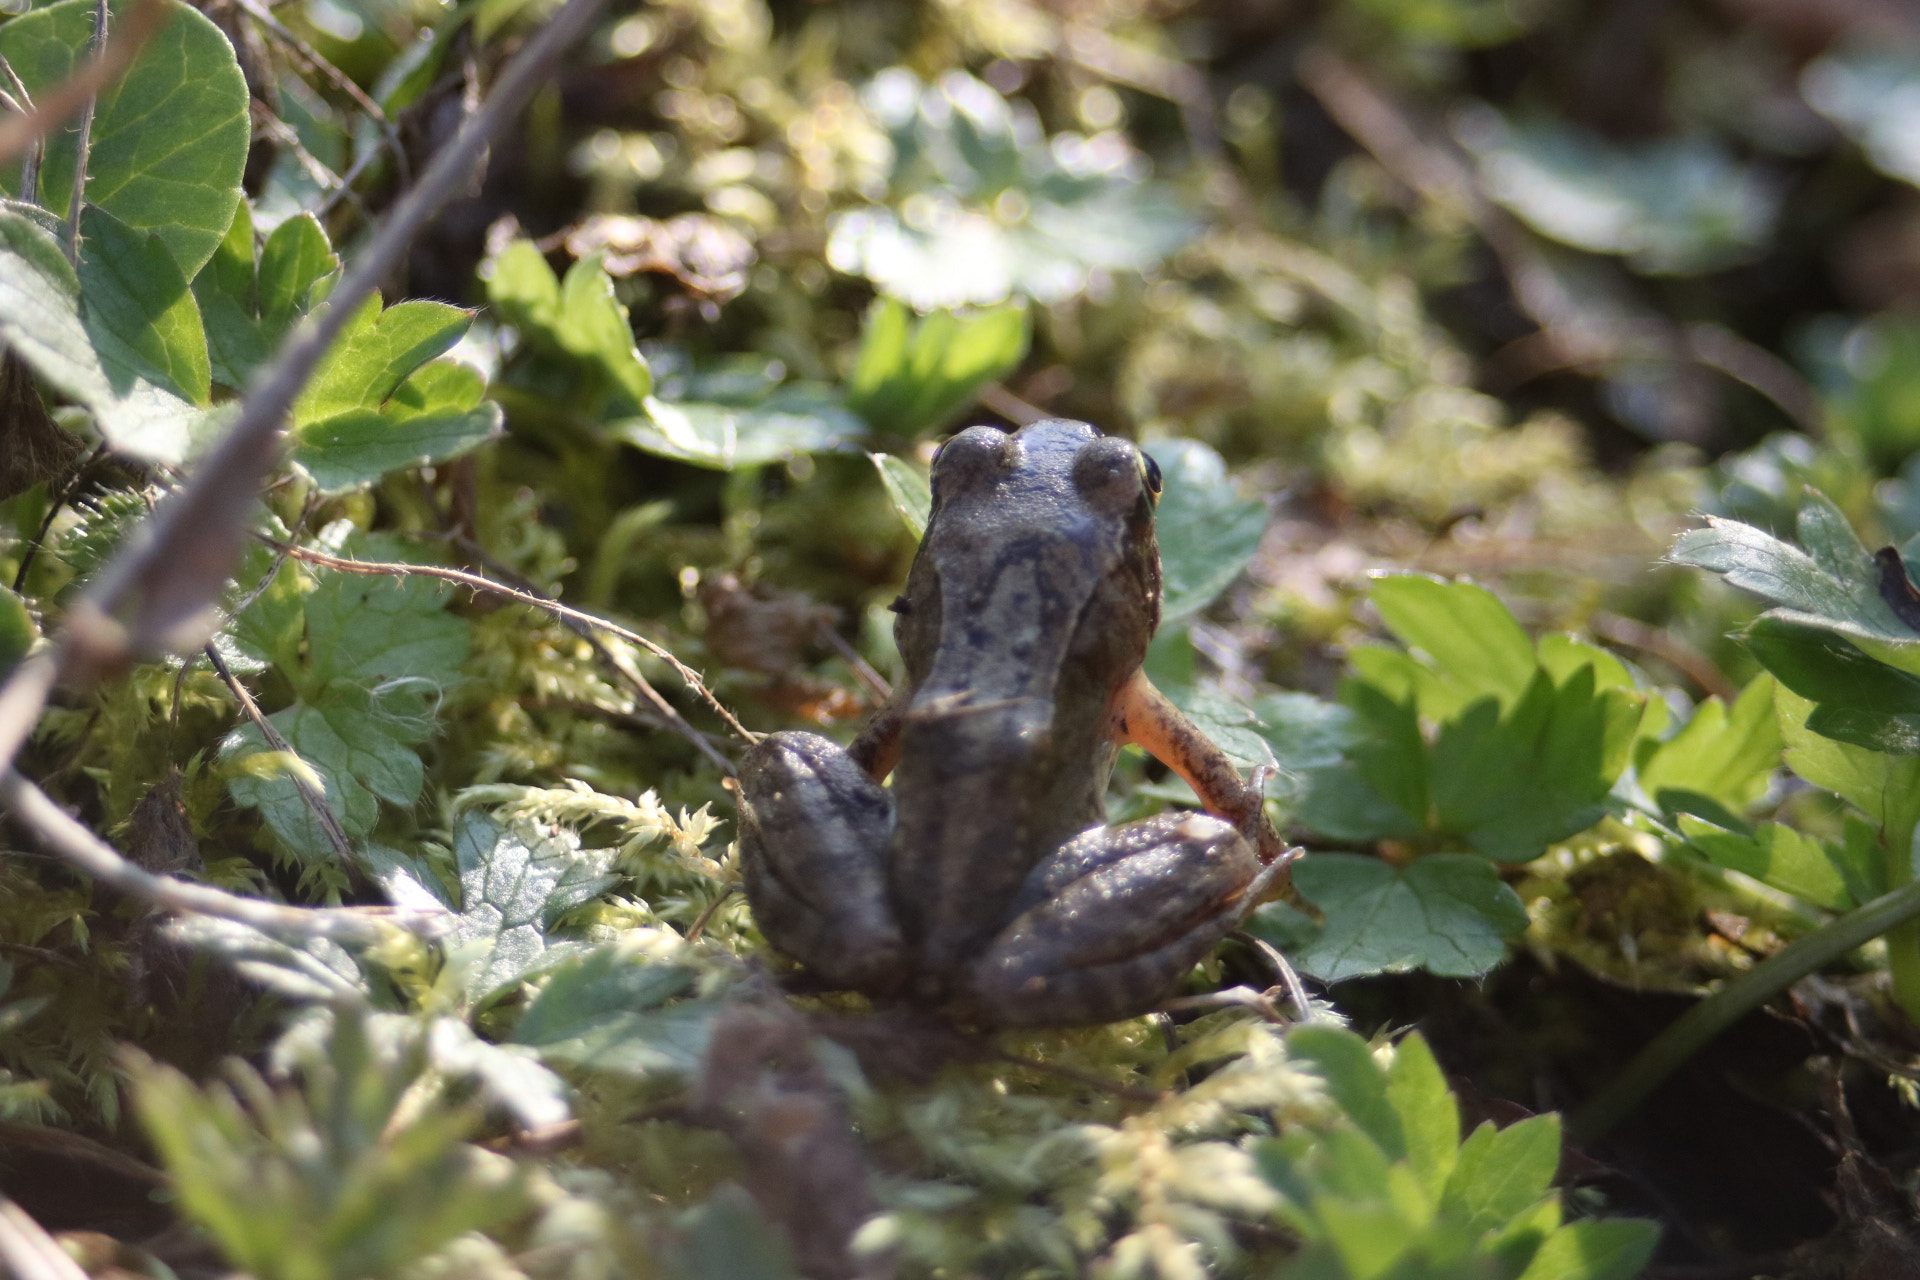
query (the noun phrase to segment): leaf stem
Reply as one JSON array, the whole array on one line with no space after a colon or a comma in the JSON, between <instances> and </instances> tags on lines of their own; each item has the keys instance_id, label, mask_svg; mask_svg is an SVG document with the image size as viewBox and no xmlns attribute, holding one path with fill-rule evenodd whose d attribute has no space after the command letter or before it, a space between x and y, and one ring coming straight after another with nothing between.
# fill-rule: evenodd
<instances>
[{"instance_id":1,"label":"leaf stem","mask_svg":"<svg viewBox=\"0 0 1920 1280\"><path fill-rule=\"evenodd\" d=\"M1568 1128L1573 1142L1589 1142L1603 1135L1635 1109L1669 1075L1741 1017L1798 981L1874 938L1920 919L1920 881L1913 881L1834 920L1737 977L1690 1009L1644 1047L1620 1074L1574 1114Z\"/></svg>"},{"instance_id":2,"label":"leaf stem","mask_svg":"<svg viewBox=\"0 0 1920 1280\"><path fill-rule=\"evenodd\" d=\"M77 266L80 241L80 225L86 187L92 129L97 105L97 91L88 94L82 107L76 137L75 164L69 206L66 249L69 261ZM109 13L107 0L95 0L90 55L95 63L102 62L107 40Z\"/></svg>"}]
</instances>

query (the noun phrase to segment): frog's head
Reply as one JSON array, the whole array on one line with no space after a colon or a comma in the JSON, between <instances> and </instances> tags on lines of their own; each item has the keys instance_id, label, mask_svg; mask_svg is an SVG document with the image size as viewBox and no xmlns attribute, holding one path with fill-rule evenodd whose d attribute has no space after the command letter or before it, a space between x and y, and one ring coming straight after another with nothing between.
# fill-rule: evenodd
<instances>
[{"instance_id":1,"label":"frog's head","mask_svg":"<svg viewBox=\"0 0 1920 1280\"><path fill-rule=\"evenodd\" d=\"M932 467L932 515L899 609L896 637L921 701L964 696L972 705L1015 699L1105 700L1138 668L1159 617L1159 565L1152 518L1160 489L1159 469L1131 443L1079 422L1049 419L1009 434L990 427L970 427L944 444Z\"/></svg>"}]
</instances>

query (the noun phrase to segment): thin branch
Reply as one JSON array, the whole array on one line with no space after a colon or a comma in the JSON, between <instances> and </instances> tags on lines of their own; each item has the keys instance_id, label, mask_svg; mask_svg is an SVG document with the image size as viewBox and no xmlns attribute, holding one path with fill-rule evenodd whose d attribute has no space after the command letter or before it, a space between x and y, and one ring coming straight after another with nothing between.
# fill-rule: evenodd
<instances>
[{"instance_id":1,"label":"thin branch","mask_svg":"<svg viewBox=\"0 0 1920 1280\"><path fill-rule=\"evenodd\" d=\"M143 0L120 22L120 37L75 72L69 79L43 96L31 115L10 118L0 125L0 166L5 166L88 103L98 91L115 81L130 65L148 38L172 15L162 0Z\"/></svg>"},{"instance_id":2,"label":"thin branch","mask_svg":"<svg viewBox=\"0 0 1920 1280\"><path fill-rule=\"evenodd\" d=\"M69 261L77 266L79 257L80 227L90 157L91 135L97 104L97 91L88 95L82 107L76 138L76 153L69 207L66 248ZM103 60L107 40L109 13L107 0L95 0L90 51L91 59L97 63Z\"/></svg>"},{"instance_id":3,"label":"thin branch","mask_svg":"<svg viewBox=\"0 0 1920 1280\"><path fill-rule=\"evenodd\" d=\"M403 577L413 576L433 578L513 600L548 612L563 622L611 634L658 657L672 667L684 684L710 707L744 743L758 743L759 736L743 726L705 684L701 677L663 646L613 622L563 604L546 595L528 590L516 589L475 573L430 565L364 561L343 558L263 537L264 543L277 549L285 547L292 558L344 571L363 574Z\"/></svg>"},{"instance_id":4,"label":"thin branch","mask_svg":"<svg viewBox=\"0 0 1920 1280\"><path fill-rule=\"evenodd\" d=\"M104 885L164 911L228 919L273 935L289 934L365 943L378 941L389 924L431 935L445 926L442 914L389 909L301 908L241 897L217 889L147 872L132 864L17 771L9 769L0 779L0 805L36 837L43 848Z\"/></svg>"},{"instance_id":5,"label":"thin branch","mask_svg":"<svg viewBox=\"0 0 1920 1280\"><path fill-rule=\"evenodd\" d=\"M73 607L58 643L23 661L0 689L0 765L11 765L62 672L71 665L99 666L123 655L131 642L150 644L217 595L240 551L246 514L263 478L278 460L286 415L318 364L361 306L402 261L413 239L453 196L466 189L493 140L517 115L567 49L592 26L606 0L568 0L509 62L482 106L464 120L453 139L437 153L418 183L390 208L330 297L327 310L300 325L254 378L230 428L182 488L166 499ZM131 631L115 618L136 597L143 608ZM167 599L169 587L178 595L183 583L205 593L199 600ZM142 7L159 7L158 0L142 0Z\"/></svg>"},{"instance_id":6,"label":"thin branch","mask_svg":"<svg viewBox=\"0 0 1920 1280\"><path fill-rule=\"evenodd\" d=\"M1645 1046L1612 1081L1574 1113L1568 1125L1569 1139L1582 1145L1600 1137L1637 1108L1654 1089L1714 1039L1744 1016L1787 988L1867 942L1920 915L1920 881L1915 881L1884 895L1827 924L1735 978L1688 1010Z\"/></svg>"},{"instance_id":7,"label":"thin branch","mask_svg":"<svg viewBox=\"0 0 1920 1280\"><path fill-rule=\"evenodd\" d=\"M317 823L342 866L352 868L356 862L351 843L325 798L298 769L288 769L286 774ZM261 711L250 693L226 665L212 644L204 647L204 653L216 672L238 701L243 711L271 748L299 760L301 755Z\"/></svg>"}]
</instances>

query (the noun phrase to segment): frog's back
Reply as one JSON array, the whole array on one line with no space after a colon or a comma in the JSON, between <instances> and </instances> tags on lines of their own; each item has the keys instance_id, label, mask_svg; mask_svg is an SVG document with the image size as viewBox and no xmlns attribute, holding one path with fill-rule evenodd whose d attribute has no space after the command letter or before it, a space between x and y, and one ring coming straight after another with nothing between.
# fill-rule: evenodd
<instances>
[{"instance_id":1,"label":"frog's back","mask_svg":"<svg viewBox=\"0 0 1920 1280\"><path fill-rule=\"evenodd\" d=\"M1158 561L1141 457L1132 445L1077 422L1049 421L1011 435L976 427L951 439L935 464L935 510L910 577L898 628L909 690L894 785L898 808L890 881L907 936L920 948L922 969L937 983L993 934L1031 867L1071 836L1103 821L1103 796L1114 753L1109 726L1112 697L1139 666L1158 616Z\"/></svg>"}]
</instances>

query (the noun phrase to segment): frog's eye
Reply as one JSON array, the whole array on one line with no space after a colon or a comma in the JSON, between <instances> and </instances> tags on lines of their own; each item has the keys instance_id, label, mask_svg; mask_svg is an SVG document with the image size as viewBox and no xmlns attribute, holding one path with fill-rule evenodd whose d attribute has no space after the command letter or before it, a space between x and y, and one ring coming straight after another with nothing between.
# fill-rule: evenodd
<instances>
[{"instance_id":1,"label":"frog's eye","mask_svg":"<svg viewBox=\"0 0 1920 1280\"><path fill-rule=\"evenodd\" d=\"M1145 488L1151 500L1157 505L1163 491L1163 478L1159 466L1151 456L1143 452L1139 454Z\"/></svg>"}]
</instances>

